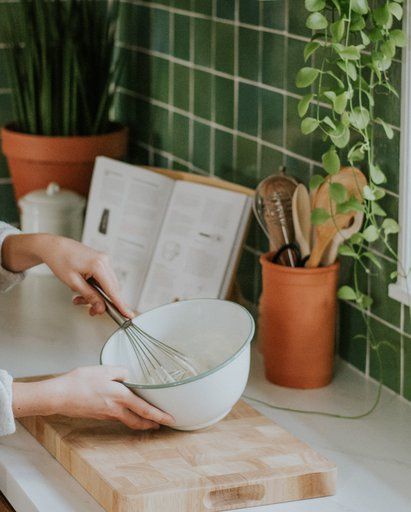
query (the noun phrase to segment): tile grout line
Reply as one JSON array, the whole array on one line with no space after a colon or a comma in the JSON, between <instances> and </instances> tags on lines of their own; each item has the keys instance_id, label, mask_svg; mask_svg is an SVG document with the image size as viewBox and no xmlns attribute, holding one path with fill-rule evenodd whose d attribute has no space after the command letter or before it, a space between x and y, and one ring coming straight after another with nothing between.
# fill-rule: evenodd
<instances>
[{"instance_id":1,"label":"tile grout line","mask_svg":"<svg viewBox=\"0 0 411 512\"><path fill-rule=\"evenodd\" d=\"M282 145L285 149L287 147L288 133L288 125L287 121L288 113L288 97L285 95L283 95L283 130ZM289 4L288 0L285 0L284 15L284 25L287 32L289 27ZM284 47L283 52L284 62L288 67L288 39L286 36L284 39ZM283 69L283 81L282 85L284 90L286 90L288 78L287 73L287 69ZM287 157L284 152L282 155L282 165L286 168ZM310 164L310 173L311 171L311 162Z\"/></svg>"},{"instance_id":2,"label":"tile grout line","mask_svg":"<svg viewBox=\"0 0 411 512\"><path fill-rule=\"evenodd\" d=\"M169 75L168 98L168 103L172 105L174 104L174 64L169 60ZM169 13L169 51L174 55L174 39L175 21L175 17L174 13ZM168 112L168 124L169 134L173 133L173 127L174 115L170 109ZM172 159L168 158L167 161L168 168L172 168Z\"/></svg>"},{"instance_id":3,"label":"tile grout line","mask_svg":"<svg viewBox=\"0 0 411 512\"><path fill-rule=\"evenodd\" d=\"M193 171L194 147L194 121L190 115L189 122L189 163L188 167L190 171ZM189 53L189 59L190 63L194 63L195 57L195 30L194 19L190 17L189 22L189 40L190 44ZM190 113L194 113L194 100L195 96L194 87L194 68L190 66L189 73L189 109ZM191 0L191 5L193 5L193 0Z\"/></svg>"},{"instance_id":4,"label":"tile grout line","mask_svg":"<svg viewBox=\"0 0 411 512\"><path fill-rule=\"evenodd\" d=\"M237 138L234 133L238 133L238 109L239 87L238 77L239 63L239 0L234 0L235 4L234 21L234 76L234 97L233 102L234 106L233 121L233 168L235 173L237 169Z\"/></svg>"}]
</instances>

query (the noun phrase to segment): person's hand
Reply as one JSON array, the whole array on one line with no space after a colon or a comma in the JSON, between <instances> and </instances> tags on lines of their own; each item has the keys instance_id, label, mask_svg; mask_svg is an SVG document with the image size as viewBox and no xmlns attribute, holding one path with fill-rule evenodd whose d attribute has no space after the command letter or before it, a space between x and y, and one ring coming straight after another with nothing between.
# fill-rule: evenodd
<instances>
[{"instance_id":1,"label":"person's hand","mask_svg":"<svg viewBox=\"0 0 411 512\"><path fill-rule=\"evenodd\" d=\"M56 276L80 296L74 299L74 304L91 304L90 315L100 314L105 311L105 304L100 294L86 282L92 276L100 285L103 290L123 315L131 319L134 315L120 296L119 285L108 256L74 240L49 234L14 234L7 237L4 241L2 249L2 263L5 269L15 272L20 272L39 264L46 263Z\"/></svg>"},{"instance_id":2,"label":"person's hand","mask_svg":"<svg viewBox=\"0 0 411 512\"><path fill-rule=\"evenodd\" d=\"M149 404L136 395L120 382L127 378L127 370L121 367L105 366L79 368L57 377L43 381L31 383L13 383L13 410L15 417L20 417L32 415L40 415L61 414L67 416L100 419L118 420L133 429L139 430L156 429L161 424L172 426L174 422L172 417Z\"/></svg>"}]
</instances>

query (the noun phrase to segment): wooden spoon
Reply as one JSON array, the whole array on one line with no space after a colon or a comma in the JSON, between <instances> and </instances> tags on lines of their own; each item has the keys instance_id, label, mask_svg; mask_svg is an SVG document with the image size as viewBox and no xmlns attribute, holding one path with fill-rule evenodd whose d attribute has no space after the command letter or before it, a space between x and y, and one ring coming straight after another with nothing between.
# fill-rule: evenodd
<instances>
[{"instance_id":1,"label":"wooden spoon","mask_svg":"<svg viewBox=\"0 0 411 512\"><path fill-rule=\"evenodd\" d=\"M336 234L328 248L325 252L321 261L321 265L326 266L330 265L334 263L337 257L339 246L351 237L353 234L358 232L361 228L363 221L364 217L364 213L357 211L351 218L347 226Z\"/></svg>"},{"instance_id":2,"label":"wooden spoon","mask_svg":"<svg viewBox=\"0 0 411 512\"><path fill-rule=\"evenodd\" d=\"M353 210L346 213L336 213L336 203L330 197L329 190L331 183L341 183L347 190L349 196L354 196L358 201L362 202L362 192L367 183L366 178L360 170L354 167L343 167L337 174L327 177L325 181L319 188L313 199L313 209L320 208L325 210L332 216L323 223L314 228L316 240L306 267L311 268L319 266L324 253L336 234L348 225L352 217L356 212Z\"/></svg>"},{"instance_id":3,"label":"wooden spoon","mask_svg":"<svg viewBox=\"0 0 411 512\"><path fill-rule=\"evenodd\" d=\"M295 190L292 200L292 214L295 234L295 238L300 247L301 255L303 258L310 254L311 236L311 231L312 227L311 222L311 214L310 197L307 189L303 184L299 184Z\"/></svg>"}]
</instances>

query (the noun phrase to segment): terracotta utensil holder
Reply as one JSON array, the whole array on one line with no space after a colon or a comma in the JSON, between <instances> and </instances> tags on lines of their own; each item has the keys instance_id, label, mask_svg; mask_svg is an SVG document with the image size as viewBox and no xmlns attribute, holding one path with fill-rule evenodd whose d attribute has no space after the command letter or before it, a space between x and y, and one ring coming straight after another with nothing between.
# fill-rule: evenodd
<instances>
[{"instance_id":1,"label":"terracotta utensil holder","mask_svg":"<svg viewBox=\"0 0 411 512\"><path fill-rule=\"evenodd\" d=\"M293 268L272 263L272 253L261 255L263 290L260 300L260 333L265 364L265 373L268 380L278 385L295 388L315 388L325 386L332 380L336 324L337 302L337 290L339 267L338 262L326 267L316 268Z\"/></svg>"}]
</instances>

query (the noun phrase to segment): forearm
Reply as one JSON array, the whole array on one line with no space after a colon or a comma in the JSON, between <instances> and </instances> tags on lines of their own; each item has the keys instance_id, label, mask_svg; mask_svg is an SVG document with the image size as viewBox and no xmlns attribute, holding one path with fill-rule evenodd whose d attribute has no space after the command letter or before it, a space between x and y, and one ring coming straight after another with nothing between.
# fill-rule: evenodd
<instances>
[{"instance_id":1,"label":"forearm","mask_svg":"<svg viewBox=\"0 0 411 512\"><path fill-rule=\"evenodd\" d=\"M19 382L13 382L13 398L12 405L14 417L16 418L35 415L40 415L45 416L53 414L57 414L61 412L61 407L62 395L61 397L57 379L49 379L47 380L27 383Z\"/></svg>"},{"instance_id":2,"label":"forearm","mask_svg":"<svg viewBox=\"0 0 411 512\"><path fill-rule=\"evenodd\" d=\"M44 248L54 238L58 238L52 235L46 234L11 234L5 238L1 249L2 251L1 260L4 268L12 272L22 272L43 262L43 256L42 256Z\"/></svg>"}]
</instances>

